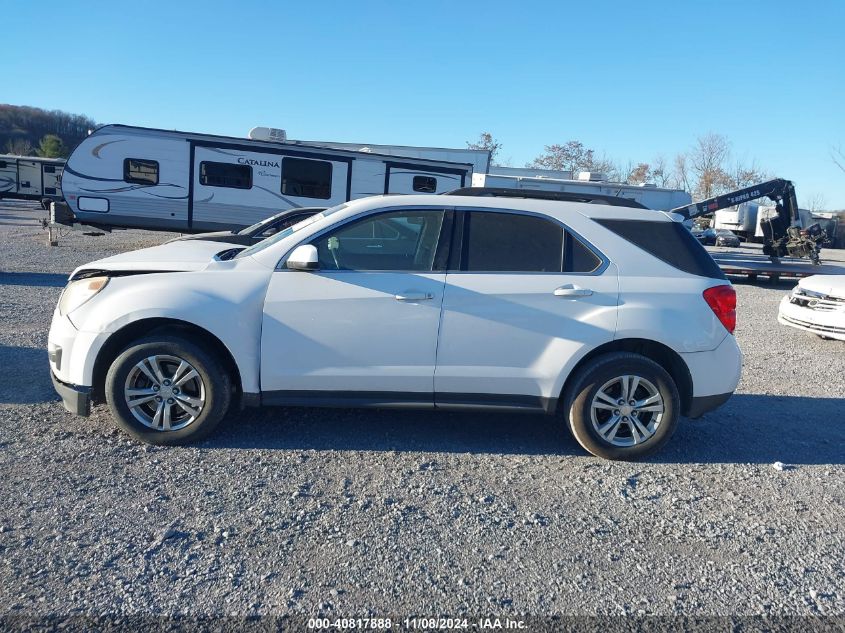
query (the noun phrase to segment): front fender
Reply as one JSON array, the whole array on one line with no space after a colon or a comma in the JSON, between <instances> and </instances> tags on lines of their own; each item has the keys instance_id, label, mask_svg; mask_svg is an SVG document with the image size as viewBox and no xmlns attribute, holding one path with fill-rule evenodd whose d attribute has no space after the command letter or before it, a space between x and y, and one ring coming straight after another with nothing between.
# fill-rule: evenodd
<instances>
[{"instance_id":1,"label":"front fender","mask_svg":"<svg viewBox=\"0 0 845 633\"><path fill-rule=\"evenodd\" d=\"M180 273L146 274L112 278L104 290L93 299L68 315L79 331L80 346L75 345L70 367L73 383L91 386L96 357L112 335L128 325L151 319L168 319L186 322L207 331L219 339L230 352L239 370L244 391L259 392L261 315L270 271L262 269L241 272L236 270L221 270Z\"/></svg>"}]
</instances>

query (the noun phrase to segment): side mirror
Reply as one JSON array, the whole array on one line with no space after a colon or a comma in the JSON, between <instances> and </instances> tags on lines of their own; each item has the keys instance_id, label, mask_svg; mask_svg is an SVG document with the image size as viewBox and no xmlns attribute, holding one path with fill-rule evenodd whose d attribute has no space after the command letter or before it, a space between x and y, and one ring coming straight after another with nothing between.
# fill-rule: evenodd
<instances>
[{"instance_id":1,"label":"side mirror","mask_svg":"<svg viewBox=\"0 0 845 633\"><path fill-rule=\"evenodd\" d=\"M297 246L288 258L286 264L288 269L303 271L313 271L319 268L318 252L316 247L309 244Z\"/></svg>"}]
</instances>

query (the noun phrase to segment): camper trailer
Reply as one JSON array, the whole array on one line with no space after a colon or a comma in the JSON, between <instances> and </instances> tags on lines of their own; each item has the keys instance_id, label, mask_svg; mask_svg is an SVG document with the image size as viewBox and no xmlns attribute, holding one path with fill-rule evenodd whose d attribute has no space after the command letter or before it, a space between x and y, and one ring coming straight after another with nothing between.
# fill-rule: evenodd
<instances>
[{"instance_id":1,"label":"camper trailer","mask_svg":"<svg viewBox=\"0 0 845 633\"><path fill-rule=\"evenodd\" d=\"M659 210L668 210L692 203L690 194L682 190L663 188L652 185L632 185L607 181L603 175L592 172L581 172L576 174L566 171L492 166L488 174L474 173L472 184L476 187L487 187L521 189L576 193L588 193L627 198L638 202L647 208Z\"/></svg>"},{"instance_id":2,"label":"camper trailer","mask_svg":"<svg viewBox=\"0 0 845 633\"><path fill-rule=\"evenodd\" d=\"M228 137L109 124L94 131L71 154L64 173L63 193L76 222L107 228L116 227L195 232L242 228L286 209L310 206L330 206L354 199L380 194L411 193L437 194L470 185L474 165L432 158L381 154L377 152L288 142L283 133L268 137L275 140Z\"/></svg>"},{"instance_id":3,"label":"camper trailer","mask_svg":"<svg viewBox=\"0 0 845 633\"><path fill-rule=\"evenodd\" d=\"M0 155L0 199L4 198L41 201L44 208L51 200L61 200L62 196L61 185L62 174L65 163L64 159L6 155Z\"/></svg>"}]
</instances>

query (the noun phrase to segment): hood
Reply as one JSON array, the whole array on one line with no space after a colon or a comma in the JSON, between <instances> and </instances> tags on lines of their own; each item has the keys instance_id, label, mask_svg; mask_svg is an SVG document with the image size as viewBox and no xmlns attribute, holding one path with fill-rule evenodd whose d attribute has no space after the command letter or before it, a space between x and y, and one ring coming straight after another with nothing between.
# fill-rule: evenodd
<instances>
[{"instance_id":1,"label":"hood","mask_svg":"<svg viewBox=\"0 0 845 633\"><path fill-rule=\"evenodd\" d=\"M214 232L210 232L184 235L171 239L164 243L170 243L180 241L206 240L215 241L223 241L227 238L233 238L237 237L237 233L233 233L230 231L218 231Z\"/></svg>"},{"instance_id":2,"label":"hood","mask_svg":"<svg viewBox=\"0 0 845 633\"><path fill-rule=\"evenodd\" d=\"M170 242L157 246L128 252L94 261L79 267L72 273L71 277L83 270L95 270L129 272L163 272L192 271L204 269L218 253L236 248L240 249L244 247L219 242L198 240L187 240Z\"/></svg>"},{"instance_id":3,"label":"hood","mask_svg":"<svg viewBox=\"0 0 845 633\"><path fill-rule=\"evenodd\" d=\"M804 278L799 281L799 287L806 290L838 298L845 299L845 275L815 275Z\"/></svg>"}]
</instances>

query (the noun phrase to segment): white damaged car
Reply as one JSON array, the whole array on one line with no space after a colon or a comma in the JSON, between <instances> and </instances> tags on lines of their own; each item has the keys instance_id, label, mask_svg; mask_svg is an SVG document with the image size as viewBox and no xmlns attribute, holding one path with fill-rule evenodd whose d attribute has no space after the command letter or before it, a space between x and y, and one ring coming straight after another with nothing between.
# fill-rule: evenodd
<instances>
[{"instance_id":1,"label":"white damaged car","mask_svg":"<svg viewBox=\"0 0 845 633\"><path fill-rule=\"evenodd\" d=\"M836 339L845 341L845 275L814 275L800 280L799 284L780 302L778 322L791 327L813 333L825 339Z\"/></svg>"}]
</instances>

